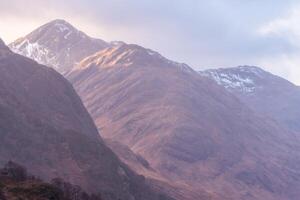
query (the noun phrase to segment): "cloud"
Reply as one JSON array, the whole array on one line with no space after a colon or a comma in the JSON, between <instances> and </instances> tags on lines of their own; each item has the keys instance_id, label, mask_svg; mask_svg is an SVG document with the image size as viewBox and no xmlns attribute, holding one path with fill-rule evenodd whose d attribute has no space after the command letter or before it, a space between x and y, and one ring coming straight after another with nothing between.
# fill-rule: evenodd
<instances>
[{"instance_id":1,"label":"cloud","mask_svg":"<svg viewBox=\"0 0 300 200\"><path fill-rule=\"evenodd\" d=\"M300 30L296 24L300 18L299 7L295 7L297 1L291 0L282 1L276 0L255 0L251 1L217 0L204 1L200 0L163 0L159 1L147 0L84 0L53 0L49 1L31 0L0 0L0 35L8 42L31 31L36 27L55 18L63 18L90 35L107 40L121 40L131 43L136 43L158 51L167 57L176 61L185 62L198 70L213 67L229 67L246 64L253 65L259 65L275 73L286 77L295 82L300 83L295 76L298 63L297 54L300 48L299 34ZM280 62L282 66L278 66Z\"/></svg>"},{"instance_id":2,"label":"cloud","mask_svg":"<svg viewBox=\"0 0 300 200\"><path fill-rule=\"evenodd\" d=\"M288 43L290 47L290 51L286 50L281 50L277 55L271 55L263 57L259 63L264 66L268 66L268 69L273 72L284 77L297 84L300 85L300 30L299 23L300 25L300 4L293 6L283 15L270 21L262 26L258 30L258 34L267 39L277 41L277 44L281 41L282 42ZM277 49L280 49L280 45L276 45Z\"/></svg>"},{"instance_id":3,"label":"cloud","mask_svg":"<svg viewBox=\"0 0 300 200\"><path fill-rule=\"evenodd\" d=\"M259 33L265 36L283 38L288 40L293 44L299 46L300 44L300 26L299 28L300 20L300 5L299 5L290 9L288 13L284 16L276 19L268 23L259 29Z\"/></svg>"}]
</instances>

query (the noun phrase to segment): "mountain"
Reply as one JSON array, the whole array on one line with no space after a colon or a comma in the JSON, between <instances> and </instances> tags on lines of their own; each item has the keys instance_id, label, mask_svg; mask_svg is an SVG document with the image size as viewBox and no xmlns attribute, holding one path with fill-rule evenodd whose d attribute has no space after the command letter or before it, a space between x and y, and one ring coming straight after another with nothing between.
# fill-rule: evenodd
<instances>
[{"instance_id":1,"label":"mountain","mask_svg":"<svg viewBox=\"0 0 300 200\"><path fill-rule=\"evenodd\" d=\"M26 36L18 39L9 45L9 46L13 52L26 56L35 60L39 63L52 67L61 73L64 73L68 71L73 67L76 62L78 62L87 56L107 47L111 45L110 44L102 40L89 37L89 36L73 27L72 25L67 22L63 20L54 20L38 28Z\"/></svg>"},{"instance_id":2,"label":"mountain","mask_svg":"<svg viewBox=\"0 0 300 200\"><path fill-rule=\"evenodd\" d=\"M92 120L75 91L69 82L51 68L39 64L32 60L11 52L1 41L0 43L0 128L1 132L0 149L0 167L11 159L27 168L30 173L47 181L57 177L61 178L75 185L79 185L88 192L101 193L105 200L130 200L135 199L148 200L168 199L155 193L146 185L144 177L136 175L124 164L118 158L104 143L97 130Z\"/></svg>"},{"instance_id":3,"label":"mountain","mask_svg":"<svg viewBox=\"0 0 300 200\"><path fill-rule=\"evenodd\" d=\"M241 67L208 70L199 73L203 75L210 77L218 83L237 96L244 102L254 110L258 111L260 113L276 120L283 126L293 131L300 133L300 108L299 104L300 100L300 88L292 83L280 77L276 76L257 67L245 66L239 66Z\"/></svg>"},{"instance_id":4,"label":"mountain","mask_svg":"<svg viewBox=\"0 0 300 200\"><path fill-rule=\"evenodd\" d=\"M296 200L299 196L300 186L299 182L300 176L299 138L283 128L275 122L257 113L232 94L209 78L200 75L185 64L176 63L165 58L158 53L140 46L124 44L120 46L106 49L86 58L75 67L66 76L73 84L94 120L102 136L107 140L117 142L123 145L111 145L114 151L130 164L134 168L157 184L157 188L168 192L174 197L181 200L203 199L248 200L260 199L269 200ZM125 149L127 153L131 151L129 158L120 153L120 148ZM136 156L141 157L145 164L143 169L141 162L137 162ZM147 167L156 173L145 170Z\"/></svg>"}]
</instances>

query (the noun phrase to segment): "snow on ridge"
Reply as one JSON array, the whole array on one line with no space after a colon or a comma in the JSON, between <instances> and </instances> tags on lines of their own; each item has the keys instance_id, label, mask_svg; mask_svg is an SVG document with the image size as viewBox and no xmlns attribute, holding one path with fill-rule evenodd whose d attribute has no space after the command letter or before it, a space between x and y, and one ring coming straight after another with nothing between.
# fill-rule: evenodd
<instances>
[{"instance_id":1,"label":"snow on ridge","mask_svg":"<svg viewBox=\"0 0 300 200\"><path fill-rule=\"evenodd\" d=\"M148 49L147 52L150 56L156 55L157 53L153 51Z\"/></svg>"},{"instance_id":2,"label":"snow on ridge","mask_svg":"<svg viewBox=\"0 0 300 200\"><path fill-rule=\"evenodd\" d=\"M32 59L41 64L49 66L50 65L55 68L59 67L58 66L58 65L55 61L55 57L50 51L50 50L43 46L38 43L39 42L31 43L28 39L24 39L21 43L14 45L16 44L11 45L10 47L12 51L16 53Z\"/></svg>"},{"instance_id":3,"label":"snow on ridge","mask_svg":"<svg viewBox=\"0 0 300 200\"><path fill-rule=\"evenodd\" d=\"M68 37L74 32L70 31L68 33L63 36L65 37L63 38L68 39Z\"/></svg>"},{"instance_id":4,"label":"snow on ridge","mask_svg":"<svg viewBox=\"0 0 300 200\"><path fill-rule=\"evenodd\" d=\"M61 22L58 22L54 24L54 26L57 30L59 32L64 33L64 39L68 39L68 38L73 32L73 28L71 28L67 25ZM83 37L82 35L81 37Z\"/></svg>"},{"instance_id":5,"label":"snow on ridge","mask_svg":"<svg viewBox=\"0 0 300 200\"><path fill-rule=\"evenodd\" d=\"M236 68L238 69L237 70L240 72L248 73L249 74L253 74L259 77L261 77L265 72L265 71L258 67L252 66L240 66Z\"/></svg>"},{"instance_id":6,"label":"snow on ridge","mask_svg":"<svg viewBox=\"0 0 300 200\"><path fill-rule=\"evenodd\" d=\"M255 68L238 67L239 72L229 72L227 69L226 71L220 70L208 70L204 72L200 72L200 74L209 77L213 79L220 85L225 87L226 89L231 90L237 90L243 93L250 93L248 94L255 92L258 87L254 79L253 81L253 77L250 77L249 73L253 73L260 76L261 72L258 67L257 69L253 70Z\"/></svg>"},{"instance_id":7,"label":"snow on ridge","mask_svg":"<svg viewBox=\"0 0 300 200\"><path fill-rule=\"evenodd\" d=\"M57 27L60 32L70 31L69 30L69 26L68 28L65 24L59 23L55 23L54 26Z\"/></svg>"}]
</instances>

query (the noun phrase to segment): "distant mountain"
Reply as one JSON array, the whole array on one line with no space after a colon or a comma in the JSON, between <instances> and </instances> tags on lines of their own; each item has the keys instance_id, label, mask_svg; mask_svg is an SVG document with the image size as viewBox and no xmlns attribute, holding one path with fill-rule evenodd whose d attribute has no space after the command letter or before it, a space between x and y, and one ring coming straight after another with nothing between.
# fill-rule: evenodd
<instances>
[{"instance_id":1,"label":"distant mountain","mask_svg":"<svg viewBox=\"0 0 300 200\"><path fill-rule=\"evenodd\" d=\"M107 140L117 142L123 145L110 145L119 155L131 165L136 165L135 169L157 183L159 188L168 192L179 200L206 199L255 200L259 199L270 200L297 200L300 194L299 173L300 166L299 139L273 121L265 118L247 106L231 93L208 78L199 74L186 65L170 61L154 51L135 45L123 45L106 49L95 54L83 60L66 76L73 84L93 118L102 136ZM127 146L129 154L122 155L120 148L125 150ZM148 166L155 174L145 170Z\"/></svg>"},{"instance_id":2,"label":"distant mountain","mask_svg":"<svg viewBox=\"0 0 300 200\"><path fill-rule=\"evenodd\" d=\"M213 79L220 85L224 86L229 91L237 96L254 110L277 120L280 124L293 131L300 132L300 87L299 87L280 77L276 76L257 67L245 66L239 66L241 67L208 70L200 73Z\"/></svg>"},{"instance_id":3,"label":"distant mountain","mask_svg":"<svg viewBox=\"0 0 300 200\"><path fill-rule=\"evenodd\" d=\"M169 199L155 193L146 185L144 177L137 175L127 168L105 144L99 135L93 122L83 105L80 99L69 82L51 68L41 65L32 60L11 52L1 41L0 46L0 131L1 136L0 145L0 167L11 159L23 165L33 174L47 180L59 177L73 184L82 186L87 192L102 193L104 200L130 200L135 199L148 200Z\"/></svg>"},{"instance_id":4,"label":"distant mountain","mask_svg":"<svg viewBox=\"0 0 300 200\"><path fill-rule=\"evenodd\" d=\"M60 73L64 73L68 71L78 62L87 56L107 47L111 45L110 44L102 40L89 37L89 36L73 27L72 25L67 22L63 20L54 20L38 28L26 36L18 39L14 42L9 45L12 51L14 52L36 60L38 63L53 67L55 69Z\"/></svg>"}]
</instances>

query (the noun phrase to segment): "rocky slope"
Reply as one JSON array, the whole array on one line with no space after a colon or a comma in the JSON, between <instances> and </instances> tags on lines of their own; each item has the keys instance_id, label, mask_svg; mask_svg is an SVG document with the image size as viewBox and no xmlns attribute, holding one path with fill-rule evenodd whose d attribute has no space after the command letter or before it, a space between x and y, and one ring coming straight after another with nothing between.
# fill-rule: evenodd
<instances>
[{"instance_id":1,"label":"rocky slope","mask_svg":"<svg viewBox=\"0 0 300 200\"><path fill-rule=\"evenodd\" d=\"M186 65L173 62L150 50L134 45L123 45L118 47L108 48L85 59L66 76L73 84L87 107L103 137L112 141L116 141L126 146L135 154L143 157L155 172L163 177L162 181L148 172L142 171L145 176L164 182L160 188L164 188L178 199L231 199L248 200L261 199L268 200L297 199L299 194L300 166L297 139L293 134L282 128L276 123L257 114L229 92L208 78L201 76Z\"/></svg>"},{"instance_id":2,"label":"rocky slope","mask_svg":"<svg viewBox=\"0 0 300 200\"><path fill-rule=\"evenodd\" d=\"M99 135L93 122L83 105L80 99L69 82L51 68L39 64L32 60L11 52L1 40L0 45L0 128L1 132L0 149L0 165L4 165L9 160L13 160L23 165L33 174L47 180L59 177L73 184L79 185L89 192L102 193L105 200L128 200L136 199L147 200L161 198L146 186L144 178L136 175L124 165L104 143Z\"/></svg>"},{"instance_id":3,"label":"rocky slope","mask_svg":"<svg viewBox=\"0 0 300 200\"><path fill-rule=\"evenodd\" d=\"M26 56L35 60L39 63L52 67L61 73L64 73L68 71L73 67L76 62L78 62L87 56L107 47L111 45L102 40L89 37L89 36L73 27L72 25L67 22L63 20L54 20L38 28L29 34L24 37L18 39L14 42L8 46L16 53Z\"/></svg>"},{"instance_id":4,"label":"rocky slope","mask_svg":"<svg viewBox=\"0 0 300 200\"><path fill-rule=\"evenodd\" d=\"M224 86L229 91L238 96L241 100L252 108L260 113L276 120L282 125L289 129L300 133L300 108L299 104L300 100L300 87L299 87L280 77L276 76L257 67L245 66L222 69L208 70L200 73L201 74L210 77L220 85Z\"/></svg>"}]
</instances>

